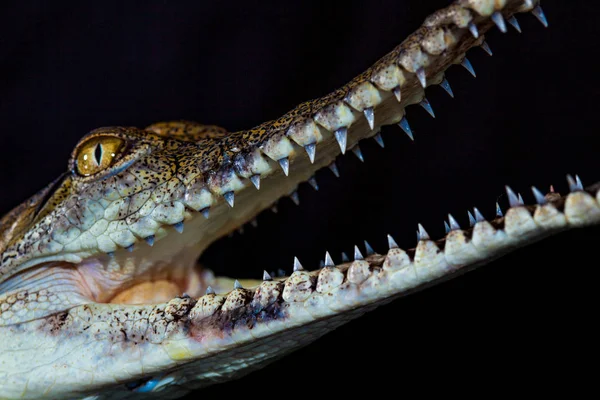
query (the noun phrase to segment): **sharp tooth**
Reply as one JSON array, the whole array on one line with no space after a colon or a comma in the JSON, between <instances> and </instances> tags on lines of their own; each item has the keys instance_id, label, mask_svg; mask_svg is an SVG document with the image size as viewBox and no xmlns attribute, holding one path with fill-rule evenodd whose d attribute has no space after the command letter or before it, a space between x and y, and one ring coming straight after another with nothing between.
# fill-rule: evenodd
<instances>
[{"instance_id":1,"label":"sharp tooth","mask_svg":"<svg viewBox=\"0 0 600 400\"><path fill-rule=\"evenodd\" d=\"M444 226L445 232L447 235L450 231L450 227L446 221L444 221Z\"/></svg>"},{"instance_id":2,"label":"sharp tooth","mask_svg":"<svg viewBox=\"0 0 600 400\"><path fill-rule=\"evenodd\" d=\"M530 9L533 8L533 0L524 0L524 3L525 7Z\"/></svg>"},{"instance_id":3,"label":"sharp tooth","mask_svg":"<svg viewBox=\"0 0 600 400\"><path fill-rule=\"evenodd\" d=\"M273 205L270 210L272 210L270 211L276 214L278 213L278 210L277 205Z\"/></svg>"},{"instance_id":4,"label":"sharp tooth","mask_svg":"<svg viewBox=\"0 0 600 400\"><path fill-rule=\"evenodd\" d=\"M507 30L505 22L503 17L501 13L497 11L492 14L491 18L498 28L502 33L506 33Z\"/></svg>"},{"instance_id":5,"label":"sharp tooth","mask_svg":"<svg viewBox=\"0 0 600 400\"><path fill-rule=\"evenodd\" d=\"M450 96L450 97L454 98L454 95L450 85L447 79L444 76L444 78L440 84L440 85Z\"/></svg>"},{"instance_id":6,"label":"sharp tooth","mask_svg":"<svg viewBox=\"0 0 600 400\"><path fill-rule=\"evenodd\" d=\"M352 151L361 162L364 162L364 158L360 148L358 144L352 148Z\"/></svg>"},{"instance_id":7,"label":"sharp tooth","mask_svg":"<svg viewBox=\"0 0 600 400\"><path fill-rule=\"evenodd\" d=\"M519 203L522 205L524 205L524 201L520 193L517 194L517 195Z\"/></svg>"},{"instance_id":8,"label":"sharp tooth","mask_svg":"<svg viewBox=\"0 0 600 400\"><path fill-rule=\"evenodd\" d=\"M386 147L385 146L382 138L381 133L377 133L374 137L374 139L378 145L382 148Z\"/></svg>"},{"instance_id":9,"label":"sharp tooth","mask_svg":"<svg viewBox=\"0 0 600 400\"><path fill-rule=\"evenodd\" d=\"M211 208L207 207L203 209L202 208L201 212L205 219L208 219L209 217L209 213L210 209Z\"/></svg>"},{"instance_id":10,"label":"sharp tooth","mask_svg":"<svg viewBox=\"0 0 600 400\"><path fill-rule=\"evenodd\" d=\"M357 260L363 260L364 258L358 247L358 246L355 245L354 250L354 259Z\"/></svg>"},{"instance_id":11,"label":"sharp tooth","mask_svg":"<svg viewBox=\"0 0 600 400\"><path fill-rule=\"evenodd\" d=\"M508 19L509 24L517 31L520 33L522 32L520 25L518 21L514 15L512 17Z\"/></svg>"},{"instance_id":12,"label":"sharp tooth","mask_svg":"<svg viewBox=\"0 0 600 400\"><path fill-rule=\"evenodd\" d=\"M299 260L297 257L294 257L293 271L295 272L298 271L303 271L304 269Z\"/></svg>"},{"instance_id":13,"label":"sharp tooth","mask_svg":"<svg viewBox=\"0 0 600 400\"><path fill-rule=\"evenodd\" d=\"M426 88L426 75L425 71L423 67L420 67L416 72L417 77L420 83L423 88Z\"/></svg>"},{"instance_id":14,"label":"sharp tooth","mask_svg":"<svg viewBox=\"0 0 600 400\"><path fill-rule=\"evenodd\" d=\"M184 229L184 223L182 222L181 222L174 224L173 227L178 233L182 233Z\"/></svg>"},{"instance_id":15,"label":"sharp tooth","mask_svg":"<svg viewBox=\"0 0 600 400\"><path fill-rule=\"evenodd\" d=\"M448 214L448 218L450 230L452 231L461 229L458 223L455 219L451 214Z\"/></svg>"},{"instance_id":16,"label":"sharp tooth","mask_svg":"<svg viewBox=\"0 0 600 400\"><path fill-rule=\"evenodd\" d=\"M150 235L144 239L149 246L153 246L155 240L155 236L154 235Z\"/></svg>"},{"instance_id":17,"label":"sharp tooth","mask_svg":"<svg viewBox=\"0 0 600 400\"><path fill-rule=\"evenodd\" d=\"M575 176L576 183L578 187L579 190L584 190L583 185L578 175Z\"/></svg>"},{"instance_id":18,"label":"sharp tooth","mask_svg":"<svg viewBox=\"0 0 600 400\"><path fill-rule=\"evenodd\" d=\"M474 70L472 65L469 60L466 57L462 60L461 65L474 77L476 77L476 74Z\"/></svg>"},{"instance_id":19,"label":"sharp tooth","mask_svg":"<svg viewBox=\"0 0 600 400\"><path fill-rule=\"evenodd\" d=\"M531 189L537 203L540 205L546 204L547 202L544 195L534 186L533 185Z\"/></svg>"},{"instance_id":20,"label":"sharp tooth","mask_svg":"<svg viewBox=\"0 0 600 400\"><path fill-rule=\"evenodd\" d=\"M308 155L309 159L311 163L314 163L316 151L316 143L312 143L305 146L304 147Z\"/></svg>"},{"instance_id":21,"label":"sharp tooth","mask_svg":"<svg viewBox=\"0 0 600 400\"><path fill-rule=\"evenodd\" d=\"M343 263L346 263L350 261L348 255L344 252L341 253L341 258Z\"/></svg>"},{"instance_id":22,"label":"sharp tooth","mask_svg":"<svg viewBox=\"0 0 600 400\"><path fill-rule=\"evenodd\" d=\"M242 289L243 287L240 282L236 279L234 283L234 284L233 288L236 289Z\"/></svg>"},{"instance_id":23,"label":"sharp tooth","mask_svg":"<svg viewBox=\"0 0 600 400\"><path fill-rule=\"evenodd\" d=\"M541 7L542 6L537 5L532 11L533 15L541 22L543 26L547 28L548 26L548 22L544 13Z\"/></svg>"},{"instance_id":24,"label":"sharp tooth","mask_svg":"<svg viewBox=\"0 0 600 400\"><path fill-rule=\"evenodd\" d=\"M372 107L368 107L370 108L366 108L363 112L365 117L366 118L370 128L372 131L374 128L374 111Z\"/></svg>"},{"instance_id":25,"label":"sharp tooth","mask_svg":"<svg viewBox=\"0 0 600 400\"><path fill-rule=\"evenodd\" d=\"M577 175L576 176L574 180L571 175L567 175L567 180L570 192L573 192L583 190L583 186L581 181Z\"/></svg>"},{"instance_id":26,"label":"sharp tooth","mask_svg":"<svg viewBox=\"0 0 600 400\"><path fill-rule=\"evenodd\" d=\"M367 241L365 239L364 243L366 250L366 252L367 256L371 255L375 253L374 251Z\"/></svg>"},{"instance_id":27,"label":"sharp tooth","mask_svg":"<svg viewBox=\"0 0 600 400\"><path fill-rule=\"evenodd\" d=\"M486 220L485 219L481 213L476 206L475 208L474 206L474 211L475 217L477 222L481 222Z\"/></svg>"},{"instance_id":28,"label":"sharp tooth","mask_svg":"<svg viewBox=\"0 0 600 400\"><path fill-rule=\"evenodd\" d=\"M256 217L255 219L253 219L250 223L251 226L255 228L257 228L258 224Z\"/></svg>"},{"instance_id":29,"label":"sharp tooth","mask_svg":"<svg viewBox=\"0 0 600 400\"><path fill-rule=\"evenodd\" d=\"M340 147L342 154L345 154L347 143L347 128L343 127L338 129L334 132L334 135Z\"/></svg>"},{"instance_id":30,"label":"sharp tooth","mask_svg":"<svg viewBox=\"0 0 600 400\"><path fill-rule=\"evenodd\" d=\"M215 293L214 289L210 286L209 285L206 289L206 290L205 294L207 295L211 294L215 294Z\"/></svg>"},{"instance_id":31,"label":"sharp tooth","mask_svg":"<svg viewBox=\"0 0 600 400\"><path fill-rule=\"evenodd\" d=\"M419 241L424 240L429 240L430 238L428 234L422 225L419 222L418 227L418 237Z\"/></svg>"},{"instance_id":32,"label":"sharp tooth","mask_svg":"<svg viewBox=\"0 0 600 400\"><path fill-rule=\"evenodd\" d=\"M395 96L398 102L402 101L401 100L401 90L399 86L398 86L393 89L393 93Z\"/></svg>"},{"instance_id":33,"label":"sharp tooth","mask_svg":"<svg viewBox=\"0 0 600 400\"><path fill-rule=\"evenodd\" d=\"M258 191L260 188L260 175L258 174L254 174L256 175L252 175L250 178L251 181Z\"/></svg>"},{"instance_id":34,"label":"sharp tooth","mask_svg":"<svg viewBox=\"0 0 600 400\"><path fill-rule=\"evenodd\" d=\"M314 176L308 180L308 183L312 186L315 191L318 191L319 189L318 183L317 182Z\"/></svg>"},{"instance_id":35,"label":"sharp tooth","mask_svg":"<svg viewBox=\"0 0 600 400\"><path fill-rule=\"evenodd\" d=\"M237 232L241 235L245 234L244 233L244 228L242 225L241 227L237 229Z\"/></svg>"},{"instance_id":36,"label":"sharp tooth","mask_svg":"<svg viewBox=\"0 0 600 400\"><path fill-rule=\"evenodd\" d=\"M490 56L494 55L488 43L484 41L483 43L482 41L481 48Z\"/></svg>"},{"instance_id":37,"label":"sharp tooth","mask_svg":"<svg viewBox=\"0 0 600 400\"><path fill-rule=\"evenodd\" d=\"M404 116L400 122L398 124L404 132L408 135L410 139L414 141L414 137L411 129L407 120L405 116Z\"/></svg>"},{"instance_id":38,"label":"sharp tooth","mask_svg":"<svg viewBox=\"0 0 600 400\"><path fill-rule=\"evenodd\" d=\"M431 106L429 102L425 97L419 104L422 107L434 118L435 118L435 115Z\"/></svg>"},{"instance_id":39,"label":"sharp tooth","mask_svg":"<svg viewBox=\"0 0 600 400\"><path fill-rule=\"evenodd\" d=\"M227 192L223 195L226 201L229 205L229 206L233 208L234 206L234 192L232 191L228 192Z\"/></svg>"},{"instance_id":40,"label":"sharp tooth","mask_svg":"<svg viewBox=\"0 0 600 400\"><path fill-rule=\"evenodd\" d=\"M503 214L498 202L496 202L496 216L499 217L503 217Z\"/></svg>"},{"instance_id":41,"label":"sharp tooth","mask_svg":"<svg viewBox=\"0 0 600 400\"><path fill-rule=\"evenodd\" d=\"M279 164L281 167L285 175L288 176L289 174L289 160L287 157L278 160Z\"/></svg>"},{"instance_id":42,"label":"sharp tooth","mask_svg":"<svg viewBox=\"0 0 600 400\"><path fill-rule=\"evenodd\" d=\"M299 205L300 202L298 193L296 192L298 191L295 191L289 196L292 201L297 205Z\"/></svg>"},{"instance_id":43,"label":"sharp tooth","mask_svg":"<svg viewBox=\"0 0 600 400\"><path fill-rule=\"evenodd\" d=\"M272 276L265 270L263 272L263 281L270 281L272 280Z\"/></svg>"},{"instance_id":44,"label":"sharp tooth","mask_svg":"<svg viewBox=\"0 0 600 400\"><path fill-rule=\"evenodd\" d=\"M475 218L471 212L469 210L468 213L469 223L470 227L473 227L476 223L477 222Z\"/></svg>"},{"instance_id":45,"label":"sharp tooth","mask_svg":"<svg viewBox=\"0 0 600 400\"><path fill-rule=\"evenodd\" d=\"M325 259L324 262L324 266L327 267L332 267L335 265L328 251L326 251Z\"/></svg>"},{"instance_id":46,"label":"sharp tooth","mask_svg":"<svg viewBox=\"0 0 600 400\"><path fill-rule=\"evenodd\" d=\"M278 277L282 277L286 275L286 272L282 269L278 269L277 271L277 275Z\"/></svg>"},{"instance_id":47,"label":"sharp tooth","mask_svg":"<svg viewBox=\"0 0 600 400\"><path fill-rule=\"evenodd\" d=\"M390 249L394 248L398 248L399 247L396 242L391 235L387 234L388 245Z\"/></svg>"},{"instance_id":48,"label":"sharp tooth","mask_svg":"<svg viewBox=\"0 0 600 400\"><path fill-rule=\"evenodd\" d=\"M479 34L477 26L472 22L470 24L469 22L468 28L473 37L476 39L479 37Z\"/></svg>"},{"instance_id":49,"label":"sharp tooth","mask_svg":"<svg viewBox=\"0 0 600 400\"><path fill-rule=\"evenodd\" d=\"M329 168L335 176L339 178L340 174L336 164L334 163L336 162L332 162L329 166Z\"/></svg>"},{"instance_id":50,"label":"sharp tooth","mask_svg":"<svg viewBox=\"0 0 600 400\"><path fill-rule=\"evenodd\" d=\"M505 187L509 202L509 206L512 208L513 207L522 206L523 204L515 194L513 190L507 185Z\"/></svg>"}]
</instances>

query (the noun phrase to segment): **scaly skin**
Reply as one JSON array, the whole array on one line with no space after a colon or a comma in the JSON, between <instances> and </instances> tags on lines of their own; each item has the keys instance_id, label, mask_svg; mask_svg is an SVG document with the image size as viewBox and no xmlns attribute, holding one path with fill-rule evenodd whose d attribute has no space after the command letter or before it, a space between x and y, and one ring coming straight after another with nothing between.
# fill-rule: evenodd
<instances>
[{"instance_id":1,"label":"scaly skin","mask_svg":"<svg viewBox=\"0 0 600 400\"><path fill-rule=\"evenodd\" d=\"M177 383L176 391L226 380L307 343L336 326L377 305L430 282L491 259L511 248L571 226L598 223L598 206L594 199L580 190L552 206L537 207L532 225L531 214L517 205L504 219L493 222L498 231L481 221L473 232L452 231L445 241L442 258L431 240L422 240L413 254L393 249L386 255L309 273L298 271L283 283L267 281L257 290L237 289L225 296L207 295L197 300L179 297L164 304L144 306L93 304L111 299L113 285L126 283L146 270L155 271L158 260L188 268L210 242L248 220L332 160L340 151L330 132L349 125L348 147L362 138L373 135L378 126L399 121L403 114L385 81L375 79L383 90L370 92L383 98L375 99L375 130L368 129L365 120L350 112L348 105L330 103L339 93L311 103L310 114L320 125L302 122L306 136L287 131L291 140L277 134L289 124L288 117L247 132L207 138L201 127L191 124L154 125L145 132L135 129L109 129L110 134L119 135L135 145L128 154L142 154L129 167L110 178L92 181L69 174L45 203L45 194L3 219L1 280L2 328L1 369L3 396L39 398L43 392L50 397L82 396L97 393L107 396L132 396L123 383L149 376L160 376L163 382ZM440 82L439 73L475 42L465 31L452 28L458 43L427 66L428 83ZM95 293L88 284L78 288L79 278L71 269L62 269L60 286L56 284L59 265L48 269L48 278L40 284L28 272L39 274L48 257L77 265L95 278L103 289ZM423 93L413 74L407 74L406 83L401 82L401 107L421 100ZM247 181L234 176L227 160L233 162L233 171L245 179L259 172L263 179L259 196ZM311 144L310 138L318 142L315 163L310 165L298 145ZM289 157L291 176L284 179L276 161ZM230 210L220 195L235 192L235 207ZM184 220L186 226L182 237L170 227ZM210 206L210 226L197 212ZM348 97L348 103L359 111L365 106ZM151 249L140 239L154 237L156 242ZM340 95L357 94L356 86L349 86ZM491 24L484 18L478 26L481 33ZM363 103L374 98L362 94L358 97ZM517 2L507 2L506 16ZM291 112L295 118L302 113L303 107ZM194 248L182 251L181 241ZM93 230L99 239L84 236ZM96 272L111 269L110 277ZM418 70L405 62L404 69ZM37 368L26 362L35 358ZM124 197L130 199L125 207L121 202ZM69 347L57 345L67 339ZM134 245L132 253L122 250ZM55 365L67 366L57 372ZM182 134L186 129L198 132ZM174 134L164 134L171 127ZM128 266L133 259L134 271Z\"/></svg>"}]
</instances>

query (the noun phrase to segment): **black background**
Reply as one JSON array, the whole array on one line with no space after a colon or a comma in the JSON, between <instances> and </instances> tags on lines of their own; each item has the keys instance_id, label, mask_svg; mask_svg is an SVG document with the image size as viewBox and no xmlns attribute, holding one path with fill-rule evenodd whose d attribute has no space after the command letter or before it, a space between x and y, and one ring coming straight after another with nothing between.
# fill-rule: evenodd
<instances>
[{"instance_id":1,"label":"black background","mask_svg":"<svg viewBox=\"0 0 600 400\"><path fill-rule=\"evenodd\" d=\"M388 0L345 2L160 2L118 3L16 2L0 10L3 20L0 29L1 212L7 211L64 171L71 148L84 133L99 126L122 125L144 126L161 120L188 119L238 130L278 117L302 101L326 94L361 72L418 27L425 17L448 1ZM384 151L371 140L361 145L366 161L363 165L350 153L338 161L342 177L337 180L327 169L316 174L322 190L316 193L307 184L300 187L301 207L284 198L277 214L259 215L259 227L214 244L203 259L207 265L247 276L281 268L289 270L296 254L307 267L315 267L328 249L339 262L339 254L366 238L380 253L386 250L385 233L392 233L401 247L414 247L416 224L421 221L434 238L443 235L443 220L449 212L466 225L466 210L474 205L491 218L496 200L506 207L503 184L509 184L531 202L530 184L546 190L551 183L560 191L566 191L565 173L578 173L587 185L600 179L597 168L597 74L598 4L582 1L543 1L550 25L547 30L530 14L519 17L524 33L492 31L486 38L495 54L491 58L477 48L468 53L478 75L475 80L461 67L452 67L447 74L456 97L453 101L437 86L426 91L438 118L433 119L415 105L407 113L416 138L414 144L396 127L383 128ZM462 277L381 308L266 369L238 381L210 388L202 395L257 393L271 389L274 396L286 396L290 388L302 395L349 395L357 389L391 390L400 395L416 389L425 393L441 388L448 393L535 393L568 390L570 394L590 377L580 362L589 356L595 338L592 275L597 267L598 229L589 229L552 238Z\"/></svg>"}]
</instances>

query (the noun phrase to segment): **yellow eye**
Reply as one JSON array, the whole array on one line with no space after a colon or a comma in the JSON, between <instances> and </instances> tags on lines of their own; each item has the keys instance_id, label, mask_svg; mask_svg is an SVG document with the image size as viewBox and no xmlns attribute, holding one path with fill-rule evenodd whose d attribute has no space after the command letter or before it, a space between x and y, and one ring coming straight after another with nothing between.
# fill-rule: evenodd
<instances>
[{"instance_id":1,"label":"yellow eye","mask_svg":"<svg viewBox=\"0 0 600 400\"><path fill-rule=\"evenodd\" d=\"M124 144L124 140L113 136L99 136L92 138L84 144L79 146L78 152L76 156L76 168L78 173L83 176L89 176L100 172L113 165L122 150Z\"/></svg>"}]
</instances>

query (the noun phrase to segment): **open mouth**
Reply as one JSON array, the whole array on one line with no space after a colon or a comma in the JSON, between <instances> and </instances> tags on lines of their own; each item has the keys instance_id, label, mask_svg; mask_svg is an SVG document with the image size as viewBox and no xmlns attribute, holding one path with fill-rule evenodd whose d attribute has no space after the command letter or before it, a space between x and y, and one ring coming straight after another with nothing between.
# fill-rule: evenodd
<instances>
[{"instance_id":1,"label":"open mouth","mask_svg":"<svg viewBox=\"0 0 600 400\"><path fill-rule=\"evenodd\" d=\"M409 143L417 136L408 120L413 112L433 115L435 111L425 96L425 88L436 85L453 95L443 72L452 64L461 65L471 74L474 69L463 55L470 47L479 46L488 51L481 33L494 24L503 30L510 15L523 6L509 1L506 10L463 21L455 15L437 15L444 26L429 37L413 36L394 57L404 56L403 72L385 57L369 71L369 80L356 80L326 98L304 104L281 119L248 131L225 134L218 130L184 122L152 125L146 131L109 128L95 131L76 147L71 165L73 173L58 184L60 190L75 194L80 203L64 205L51 227L43 226L51 240L26 254L13 280L2 282L0 293L22 289L14 299L48 297L46 291L63 303L40 314L47 318L36 328L51 337L61 331L84 338L99 325L110 325L100 340L109 350L143 348L147 357L152 351L168 356L167 374L186 363L212 357L215 352L242 351L265 343L269 337L304 324L310 329L336 317L326 313L333 310L358 316L357 308L377 305L399 293L404 294L501 255L510 249L566 228L567 216L573 226L585 225L598 217L589 200L597 197L597 187L585 191L578 177L569 177L570 198L552 192L533 190L534 205L525 207L521 195L507 188L498 211L472 209L460 217L447 216L445 240L416 224L417 246L399 246L392 236L358 244L355 248L325 248L321 237L295 232L298 221L256 241L253 223L283 198L287 207L302 200L302 191L317 189L322 174L337 175L340 171L334 160L342 152L363 162L377 145L383 147L382 126L396 125L393 141ZM228 262L222 262L235 247L216 240L230 235L249 246L262 247L263 261L255 262L242 255ZM151 368L121 379L134 391L155 379L138 377L161 370L158 363ZM55 194L38 201L36 223L54 215ZM286 263L269 260L269 249L282 245L290 247ZM24 323L41 316L15 309L7 318L18 318ZM305 300L317 322L297 313ZM93 215L98 198L106 201L102 210L103 222ZM194 168L203 168L206 158L209 172L200 180ZM185 337L193 351L187 353L176 347ZM412 52L411 39L432 53ZM306 344L300 340L282 351L284 353ZM44 281L45 292L29 290ZM201 372L213 379L212 365ZM287 320L291 327L267 325ZM328 227L329 233L344 230L344 226ZM545 23L541 10L535 8L535 16ZM285 126L285 132L274 130L278 123ZM247 232L243 238L236 234L241 228ZM407 278L391 278L398 271ZM288 246L292 229L296 239ZM427 19L435 28L438 18ZM314 254L304 263L309 248ZM422 268L417 275L405 271ZM326 303L339 295L339 303ZM232 345L229 334L240 341ZM117 364L116 356L105 365ZM86 226L75 231L70 225ZM319 251L320 266L313 251ZM408 187L404 196L413 195ZM352 215L345 223L352 224Z\"/></svg>"},{"instance_id":2,"label":"open mouth","mask_svg":"<svg viewBox=\"0 0 600 400\"><path fill-rule=\"evenodd\" d=\"M79 249L74 262L54 256L30 261L38 267L22 274L46 276L55 272L70 277L80 296L93 302L119 304L156 304L184 294L197 298L208 292L226 293L237 287L257 287L264 277L286 277L301 264L299 260L290 261L287 268L269 263L264 268L248 263L237 265L210 264L215 273L198 264L198 258L214 241L252 223L263 210L276 207L279 199L289 197L293 203L299 202L299 185L319 187L314 174L328 166L335 177L340 173L334 159L341 153L353 153L361 162L365 158L358 142L370 138L383 147L381 127L398 124L406 142L415 139L406 110L420 108L433 117L435 111L425 95L425 88L438 85L453 97L453 92L444 73L452 64L461 65L471 74L476 75L465 53L469 48L479 46L490 53L481 33L495 25L504 32L509 16L525 7L534 10L534 15L546 25L545 16L532 4L509 4L503 10L504 16L498 12L478 14L449 8L430 16L426 22L431 28L427 33L417 32L398 48L377 62L370 70L341 89L319 100L303 104L280 119L248 131L229 134L219 129L188 124L156 124L146 129L164 138L172 137L183 142L176 157L200 159L205 149L227 140L227 151L216 155L217 161L201 180L188 171L188 161L174 161L174 168L186 171L165 184L145 190L144 179L151 181L162 172L156 172L152 163L159 164L171 157L167 149L155 149L153 143L130 135L126 130L99 129L76 147L71 165L81 176L81 183L106 193L122 187L127 196L118 194L105 202L104 215L114 226L105 241L77 237L81 228L73 235L69 224L82 221L94 230L92 205L80 205L80 210L67 210L73 214L59 220L52 235L62 245ZM355 250L322 256L321 266L349 262ZM366 242L359 251L367 255L373 252ZM103 158L109 148L117 162ZM100 251L86 251L86 247L98 246ZM273 131L266 140L261 136L267 131ZM283 234L275 243L285 243ZM133 180L124 174L132 170ZM89 159L96 161L88 166Z\"/></svg>"}]
</instances>

